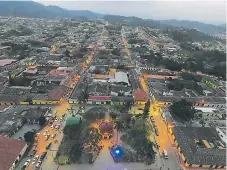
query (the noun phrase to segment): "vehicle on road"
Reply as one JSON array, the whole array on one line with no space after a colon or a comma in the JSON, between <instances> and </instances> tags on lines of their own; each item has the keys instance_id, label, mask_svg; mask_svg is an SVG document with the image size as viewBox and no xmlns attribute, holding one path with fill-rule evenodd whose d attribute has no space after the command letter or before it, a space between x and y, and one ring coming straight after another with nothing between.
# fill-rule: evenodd
<instances>
[{"instance_id":1,"label":"vehicle on road","mask_svg":"<svg viewBox=\"0 0 227 170\"><path fill-rule=\"evenodd\" d=\"M156 123L155 122L154 118L150 116L150 120L152 123Z\"/></svg>"},{"instance_id":2,"label":"vehicle on road","mask_svg":"<svg viewBox=\"0 0 227 170\"><path fill-rule=\"evenodd\" d=\"M41 167L42 161L38 161L35 167L35 170L37 170Z\"/></svg>"},{"instance_id":3,"label":"vehicle on road","mask_svg":"<svg viewBox=\"0 0 227 170\"><path fill-rule=\"evenodd\" d=\"M164 149L163 148L162 153L163 157L166 159L168 159L168 155L166 150Z\"/></svg>"},{"instance_id":4,"label":"vehicle on road","mask_svg":"<svg viewBox=\"0 0 227 170\"><path fill-rule=\"evenodd\" d=\"M55 122L58 121L58 118L55 118Z\"/></svg>"},{"instance_id":5,"label":"vehicle on road","mask_svg":"<svg viewBox=\"0 0 227 170\"><path fill-rule=\"evenodd\" d=\"M43 161L47 154L47 152L43 152L41 156L40 157L40 161Z\"/></svg>"},{"instance_id":6,"label":"vehicle on road","mask_svg":"<svg viewBox=\"0 0 227 170\"><path fill-rule=\"evenodd\" d=\"M55 127L55 129L59 129L61 125L62 124L56 124Z\"/></svg>"},{"instance_id":7,"label":"vehicle on road","mask_svg":"<svg viewBox=\"0 0 227 170\"><path fill-rule=\"evenodd\" d=\"M48 138L49 140L50 134L48 134L44 137L46 137L45 139L47 142Z\"/></svg>"},{"instance_id":8,"label":"vehicle on road","mask_svg":"<svg viewBox=\"0 0 227 170\"><path fill-rule=\"evenodd\" d=\"M54 129L54 124L52 124L51 127L51 129Z\"/></svg>"},{"instance_id":9,"label":"vehicle on road","mask_svg":"<svg viewBox=\"0 0 227 170\"><path fill-rule=\"evenodd\" d=\"M31 159L28 159L24 164L22 168L20 169L24 170L28 167L31 161Z\"/></svg>"},{"instance_id":10,"label":"vehicle on road","mask_svg":"<svg viewBox=\"0 0 227 170\"><path fill-rule=\"evenodd\" d=\"M37 151L38 150L32 150L30 154L29 153L29 157L33 157Z\"/></svg>"},{"instance_id":11,"label":"vehicle on road","mask_svg":"<svg viewBox=\"0 0 227 170\"><path fill-rule=\"evenodd\" d=\"M32 164L34 164L38 161L39 155L36 155L32 160Z\"/></svg>"},{"instance_id":12,"label":"vehicle on road","mask_svg":"<svg viewBox=\"0 0 227 170\"><path fill-rule=\"evenodd\" d=\"M46 147L46 151L47 150L51 147L52 142L49 142Z\"/></svg>"},{"instance_id":13,"label":"vehicle on road","mask_svg":"<svg viewBox=\"0 0 227 170\"><path fill-rule=\"evenodd\" d=\"M136 110L145 110L143 108L139 108Z\"/></svg>"},{"instance_id":14,"label":"vehicle on road","mask_svg":"<svg viewBox=\"0 0 227 170\"><path fill-rule=\"evenodd\" d=\"M155 132L156 136L159 136L159 133L157 128L155 128Z\"/></svg>"},{"instance_id":15,"label":"vehicle on road","mask_svg":"<svg viewBox=\"0 0 227 170\"><path fill-rule=\"evenodd\" d=\"M57 135L55 132L54 135L53 133L51 137L54 139Z\"/></svg>"}]
</instances>

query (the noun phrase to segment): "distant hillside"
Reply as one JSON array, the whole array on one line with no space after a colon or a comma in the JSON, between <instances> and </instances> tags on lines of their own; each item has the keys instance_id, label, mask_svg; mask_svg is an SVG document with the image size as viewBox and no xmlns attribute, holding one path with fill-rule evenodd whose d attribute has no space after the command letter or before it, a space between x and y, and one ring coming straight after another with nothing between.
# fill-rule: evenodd
<instances>
[{"instance_id":1,"label":"distant hillside","mask_svg":"<svg viewBox=\"0 0 227 170\"><path fill-rule=\"evenodd\" d=\"M98 14L87 10L69 10L65 9L55 6L46 6L36 2L30 1L0 1L0 16L13 16L30 17L47 18L64 17L68 18L79 17L85 17L89 19L93 19L102 17L103 16L102 14Z\"/></svg>"},{"instance_id":2,"label":"distant hillside","mask_svg":"<svg viewBox=\"0 0 227 170\"><path fill-rule=\"evenodd\" d=\"M183 20L179 21L180 20L161 20L143 19L136 17L129 17L113 15L105 15L97 13L92 12L87 10L69 10L61 8L57 6L46 6L36 2L30 1L0 1L0 16L13 16L26 17L49 18L54 18L58 17L63 18L73 18L77 17L91 19L102 18L114 24L119 23L124 24L128 24L132 26L145 26L154 28L165 27L170 27L168 26L176 27L193 28L205 33L214 35L215 34L225 33L226 25L222 25L218 26L209 24L205 24L200 22Z\"/></svg>"},{"instance_id":3,"label":"distant hillside","mask_svg":"<svg viewBox=\"0 0 227 170\"><path fill-rule=\"evenodd\" d=\"M203 32L208 34L212 34L225 33L226 31L225 27L223 26L225 25L219 26L214 25L210 24L207 24L195 21L181 20L176 20L172 19L174 20L161 20L159 21L161 25L168 25L176 27L193 28L199 30L197 31Z\"/></svg>"},{"instance_id":4,"label":"distant hillside","mask_svg":"<svg viewBox=\"0 0 227 170\"><path fill-rule=\"evenodd\" d=\"M158 28L159 26L159 22L151 19L148 20L139 18L137 17L128 17L116 15L104 15L103 19L109 22L109 23L116 24L127 24L131 26L145 26L154 28Z\"/></svg>"}]
</instances>

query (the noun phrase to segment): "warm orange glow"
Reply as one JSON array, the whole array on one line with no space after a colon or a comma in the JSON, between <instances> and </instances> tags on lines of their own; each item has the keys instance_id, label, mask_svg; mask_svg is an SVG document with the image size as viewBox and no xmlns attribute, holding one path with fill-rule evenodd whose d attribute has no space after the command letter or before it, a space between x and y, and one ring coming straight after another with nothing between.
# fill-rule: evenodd
<instances>
[{"instance_id":1,"label":"warm orange glow","mask_svg":"<svg viewBox=\"0 0 227 170\"><path fill-rule=\"evenodd\" d=\"M150 109L150 115L153 116L154 120L155 120L155 124L157 127L159 134L159 136L157 136L154 134L157 144L160 146L159 150L161 153L162 149L167 149L165 150L171 149L171 145L169 139L169 137L167 133L167 128L165 123L164 122L162 116L161 118L161 114L160 110L161 111L160 107L156 104L151 104Z\"/></svg>"},{"instance_id":2,"label":"warm orange glow","mask_svg":"<svg viewBox=\"0 0 227 170\"><path fill-rule=\"evenodd\" d=\"M142 77L140 77L140 80L143 90L148 93L148 88L144 78Z\"/></svg>"}]
</instances>

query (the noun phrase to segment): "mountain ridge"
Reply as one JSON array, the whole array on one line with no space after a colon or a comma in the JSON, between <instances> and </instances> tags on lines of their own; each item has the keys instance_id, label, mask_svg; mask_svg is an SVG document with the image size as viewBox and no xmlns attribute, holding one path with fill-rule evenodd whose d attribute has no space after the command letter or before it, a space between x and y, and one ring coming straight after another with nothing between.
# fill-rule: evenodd
<instances>
[{"instance_id":1,"label":"mountain ridge","mask_svg":"<svg viewBox=\"0 0 227 170\"><path fill-rule=\"evenodd\" d=\"M96 13L88 10L70 10L66 9L53 5L46 6L42 4L32 1L0 1L0 16L13 16L26 17L49 18L58 18L56 17L65 18L69 18L84 17L88 19L94 19L101 18L103 19L108 18L111 20L115 20L116 23L116 21L121 19L122 18L127 21L130 25L137 26L140 24L144 26L149 26L153 25L156 27L160 27L171 26L178 27L193 28L206 33L210 34L225 33L226 31L226 25L224 24L218 25L220 26L210 24L206 24L201 22L196 21L180 20L173 19L171 20L162 20L144 19L137 17L130 17L114 15L108 15Z\"/></svg>"}]
</instances>

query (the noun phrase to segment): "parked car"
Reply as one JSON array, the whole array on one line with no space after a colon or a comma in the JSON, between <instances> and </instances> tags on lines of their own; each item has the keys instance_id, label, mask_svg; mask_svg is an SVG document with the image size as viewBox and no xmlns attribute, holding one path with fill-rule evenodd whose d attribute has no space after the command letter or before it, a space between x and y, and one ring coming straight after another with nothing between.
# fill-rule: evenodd
<instances>
[{"instance_id":1,"label":"parked car","mask_svg":"<svg viewBox=\"0 0 227 170\"><path fill-rule=\"evenodd\" d=\"M155 121L153 117L150 117L150 121L153 123L155 123Z\"/></svg>"},{"instance_id":2,"label":"parked car","mask_svg":"<svg viewBox=\"0 0 227 170\"><path fill-rule=\"evenodd\" d=\"M29 157L33 157L37 151L38 150L32 150L30 154L29 153Z\"/></svg>"},{"instance_id":3,"label":"parked car","mask_svg":"<svg viewBox=\"0 0 227 170\"><path fill-rule=\"evenodd\" d=\"M168 155L166 150L164 149L163 148L162 153L164 158L167 159L168 159Z\"/></svg>"},{"instance_id":4,"label":"parked car","mask_svg":"<svg viewBox=\"0 0 227 170\"><path fill-rule=\"evenodd\" d=\"M159 132L158 132L157 128L155 128L155 132L156 136L159 136Z\"/></svg>"},{"instance_id":5,"label":"parked car","mask_svg":"<svg viewBox=\"0 0 227 170\"><path fill-rule=\"evenodd\" d=\"M53 133L51 137L54 139L57 135L55 132L54 135Z\"/></svg>"},{"instance_id":6,"label":"parked car","mask_svg":"<svg viewBox=\"0 0 227 170\"><path fill-rule=\"evenodd\" d=\"M43 161L46 156L47 152L43 152L41 156L40 157L40 161Z\"/></svg>"},{"instance_id":7,"label":"parked car","mask_svg":"<svg viewBox=\"0 0 227 170\"><path fill-rule=\"evenodd\" d=\"M39 155L36 155L32 160L32 164L34 164L38 161Z\"/></svg>"},{"instance_id":8,"label":"parked car","mask_svg":"<svg viewBox=\"0 0 227 170\"><path fill-rule=\"evenodd\" d=\"M31 159L28 159L24 164L22 168L20 169L24 170L28 167L31 161Z\"/></svg>"},{"instance_id":9,"label":"parked car","mask_svg":"<svg viewBox=\"0 0 227 170\"><path fill-rule=\"evenodd\" d=\"M49 140L50 134L47 134L46 137L45 141L46 140L47 142L48 138Z\"/></svg>"},{"instance_id":10,"label":"parked car","mask_svg":"<svg viewBox=\"0 0 227 170\"><path fill-rule=\"evenodd\" d=\"M42 161L38 161L35 167L35 170L37 170L41 167Z\"/></svg>"},{"instance_id":11,"label":"parked car","mask_svg":"<svg viewBox=\"0 0 227 170\"><path fill-rule=\"evenodd\" d=\"M53 143L49 142L46 147L46 151L47 150L51 147L51 144Z\"/></svg>"}]
</instances>

